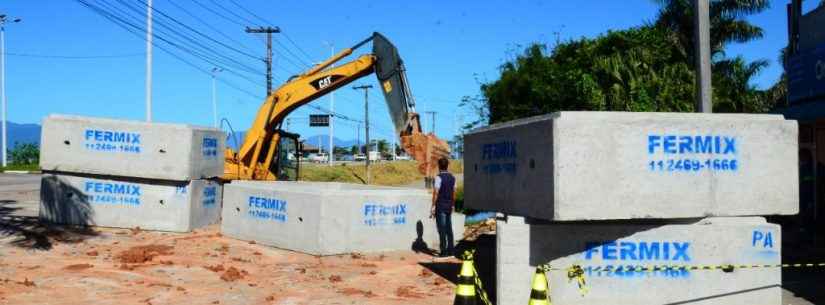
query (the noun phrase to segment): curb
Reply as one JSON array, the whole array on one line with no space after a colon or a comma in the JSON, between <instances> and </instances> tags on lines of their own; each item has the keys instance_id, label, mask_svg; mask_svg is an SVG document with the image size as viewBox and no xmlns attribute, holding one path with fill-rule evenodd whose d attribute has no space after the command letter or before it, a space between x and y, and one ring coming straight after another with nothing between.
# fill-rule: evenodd
<instances>
[{"instance_id":1,"label":"curb","mask_svg":"<svg viewBox=\"0 0 825 305\"><path fill-rule=\"evenodd\" d=\"M7 170L5 171L0 171L0 173L15 174L39 174L42 172L40 171L31 171L13 170Z\"/></svg>"}]
</instances>

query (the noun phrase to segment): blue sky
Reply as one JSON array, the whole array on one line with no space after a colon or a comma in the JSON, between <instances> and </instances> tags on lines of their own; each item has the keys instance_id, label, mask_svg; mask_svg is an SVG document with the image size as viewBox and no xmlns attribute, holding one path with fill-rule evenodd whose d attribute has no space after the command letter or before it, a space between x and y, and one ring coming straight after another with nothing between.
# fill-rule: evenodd
<instances>
[{"instance_id":1,"label":"blue sky","mask_svg":"<svg viewBox=\"0 0 825 305\"><path fill-rule=\"evenodd\" d=\"M460 124L474 119L471 110L457 107L462 96L478 94L479 82L496 80L501 64L532 41L553 45L557 38L564 40L585 36L592 37L611 29L621 29L639 25L654 18L658 7L650 0L604 1L319 1L287 1L235 0L281 30L301 48L296 50L283 34L276 34L275 61L275 88L304 64L322 60L329 56L329 42L338 50L351 46L378 30L394 42L405 61L412 90L417 99L419 112L437 111L436 130L439 137L452 137ZM0 5L0 13L22 18L23 22L7 25L6 32L9 120L22 123L40 122L50 112L144 120L145 42L73 0L4 0ZM212 125L211 77L154 48L154 121ZM265 48L260 36L245 34L240 24L249 24L231 13L261 24L257 19L226 0L153 0L157 9L198 30L247 53L263 57ZM739 54L750 60L763 58L771 60L771 66L756 79L756 85L763 88L771 85L780 76L781 68L777 62L778 50L786 44L785 1L772 1L772 9L749 19L765 29L765 38L745 45L732 45L727 52L730 57ZM247 129L261 102L258 98L218 82L219 116L227 118L237 131ZM391 124L380 92L370 91L372 137L390 138ZM335 111L352 118L363 118L363 94L343 87L335 93ZM243 74L252 82L223 71L219 76L256 95L264 95L264 78L256 74ZM292 114L291 130L306 136L327 133L326 129L308 128L307 115L318 111L305 107ZM264 73L264 63L229 50L213 47L215 51ZM356 123L336 119L336 138L355 139ZM110 58L76 59L31 57L18 54L57 56L126 56ZM92 3L124 7L122 3L140 3L136 0L86 0ZM195 59L190 60L202 70L211 70L214 65ZM375 84L375 77L370 75L352 84ZM232 19L226 20L201 7L198 2ZM329 96L312 103L329 109ZM234 41L220 35L204 24L218 29ZM427 131L431 128L428 116L423 122ZM358 54L370 51L369 47L358 50ZM197 41L209 44L204 38Z\"/></svg>"}]
</instances>

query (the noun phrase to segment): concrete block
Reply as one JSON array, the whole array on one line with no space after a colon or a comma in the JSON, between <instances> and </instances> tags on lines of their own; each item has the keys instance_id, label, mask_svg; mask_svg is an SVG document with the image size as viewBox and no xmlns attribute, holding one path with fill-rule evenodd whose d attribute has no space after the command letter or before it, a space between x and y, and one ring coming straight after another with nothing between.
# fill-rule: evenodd
<instances>
[{"instance_id":1,"label":"concrete block","mask_svg":"<svg viewBox=\"0 0 825 305\"><path fill-rule=\"evenodd\" d=\"M557 221L661 218L698 218L710 216L748 216L798 213L798 168L797 123L775 115L669 113L577 112L560 112L547 115L498 124L476 130L465 136L465 201L468 208Z\"/></svg>"},{"instance_id":2,"label":"concrete block","mask_svg":"<svg viewBox=\"0 0 825 305\"><path fill-rule=\"evenodd\" d=\"M433 248L437 248L438 238L434 221L429 218L430 197L426 191L384 187L337 183L297 182L268 182L234 181L225 186L221 231L226 236L281 248L317 255L331 255L355 252L368 252ZM459 240L463 231L463 215L454 215L454 233Z\"/></svg>"},{"instance_id":3,"label":"concrete block","mask_svg":"<svg viewBox=\"0 0 825 305\"><path fill-rule=\"evenodd\" d=\"M42 176L41 188L40 219L53 223L91 225L106 227L129 228L139 227L146 230L181 232L188 232L194 229L219 222L222 194L222 187L219 183L209 180L194 180L187 182L180 182L137 179L126 180L90 175L76 175L47 173Z\"/></svg>"},{"instance_id":4,"label":"concrete block","mask_svg":"<svg viewBox=\"0 0 825 305\"><path fill-rule=\"evenodd\" d=\"M182 181L218 177L223 175L225 140L225 134L220 130L209 128L178 124L153 123L62 115L51 115L44 119L41 140L40 166L43 170L171 180Z\"/></svg>"},{"instance_id":5,"label":"concrete block","mask_svg":"<svg viewBox=\"0 0 825 305\"><path fill-rule=\"evenodd\" d=\"M777 264L781 263L781 228L777 225L767 223L762 217L751 217L740 219L724 219L710 218L683 224L622 224L599 222L577 223L549 223L535 224L520 217L512 216L497 222L497 279L497 305L525 304L529 298L532 278L536 266L548 262L555 268L567 268L575 264L583 267L588 292L582 295L575 280L568 280L566 271L551 271L548 275L552 303L558 305L612 304L616 305L657 304L752 304L780 305L781 301L781 268L736 269L731 272L717 270L632 272L624 266L655 265L676 265ZM606 266L612 266L613 271L604 271Z\"/></svg>"}]
</instances>

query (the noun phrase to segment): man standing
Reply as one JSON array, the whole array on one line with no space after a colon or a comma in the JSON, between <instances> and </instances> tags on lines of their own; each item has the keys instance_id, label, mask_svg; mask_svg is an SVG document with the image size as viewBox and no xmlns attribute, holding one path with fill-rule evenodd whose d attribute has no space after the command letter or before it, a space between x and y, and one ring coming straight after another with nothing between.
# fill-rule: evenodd
<instances>
[{"instance_id":1,"label":"man standing","mask_svg":"<svg viewBox=\"0 0 825 305\"><path fill-rule=\"evenodd\" d=\"M431 217L435 217L439 236L440 248L440 257L446 257L453 256L453 234L451 220L451 216L455 200L455 177L447 171L449 162L445 157L438 160L439 173L434 180L431 213Z\"/></svg>"}]
</instances>

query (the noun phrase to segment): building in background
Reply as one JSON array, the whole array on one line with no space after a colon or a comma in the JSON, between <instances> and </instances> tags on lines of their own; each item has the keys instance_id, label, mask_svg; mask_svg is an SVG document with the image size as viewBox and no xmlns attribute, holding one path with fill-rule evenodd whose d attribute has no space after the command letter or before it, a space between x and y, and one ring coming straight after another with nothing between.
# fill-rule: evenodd
<instances>
[{"instance_id":1,"label":"building in background","mask_svg":"<svg viewBox=\"0 0 825 305\"><path fill-rule=\"evenodd\" d=\"M805 245L815 244L821 246L825 245L825 190L825 6L821 6L810 12L802 14L802 0L793 0L788 6L788 25L789 41L786 58L785 69L787 74L788 106L777 111L789 119L793 119L799 121L800 211L798 216L783 220L783 231L803 233L801 234L789 234L787 242Z\"/></svg>"}]
</instances>

